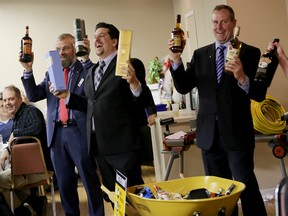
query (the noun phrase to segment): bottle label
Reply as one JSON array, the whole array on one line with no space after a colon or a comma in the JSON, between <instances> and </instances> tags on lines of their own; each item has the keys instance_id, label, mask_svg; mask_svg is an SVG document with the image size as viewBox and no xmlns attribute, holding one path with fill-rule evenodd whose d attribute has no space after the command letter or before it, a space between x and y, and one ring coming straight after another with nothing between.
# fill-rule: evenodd
<instances>
[{"instance_id":1,"label":"bottle label","mask_svg":"<svg viewBox=\"0 0 288 216\"><path fill-rule=\"evenodd\" d=\"M258 65L259 68L266 69L271 62L271 60L270 59L265 57L261 57Z\"/></svg>"},{"instance_id":2,"label":"bottle label","mask_svg":"<svg viewBox=\"0 0 288 216\"><path fill-rule=\"evenodd\" d=\"M258 80L260 80L265 81L267 77L267 73L268 67L271 62L271 60L269 58L265 57L261 57L259 61L258 67L256 73L255 79Z\"/></svg>"},{"instance_id":3,"label":"bottle label","mask_svg":"<svg viewBox=\"0 0 288 216\"><path fill-rule=\"evenodd\" d=\"M181 46L181 36L179 35L175 35L173 39L174 46Z\"/></svg>"},{"instance_id":4,"label":"bottle label","mask_svg":"<svg viewBox=\"0 0 288 216\"><path fill-rule=\"evenodd\" d=\"M238 56L237 57L239 56L240 49L236 49L232 47L234 46L230 45L229 44L227 53L226 58L226 62L229 61L235 61L234 58L234 56Z\"/></svg>"},{"instance_id":5,"label":"bottle label","mask_svg":"<svg viewBox=\"0 0 288 216\"><path fill-rule=\"evenodd\" d=\"M84 41L76 41L75 44L75 46L85 46Z\"/></svg>"},{"instance_id":6,"label":"bottle label","mask_svg":"<svg viewBox=\"0 0 288 216\"><path fill-rule=\"evenodd\" d=\"M30 40L24 40L23 47L23 53L26 54L31 54L32 50L32 44Z\"/></svg>"}]
</instances>

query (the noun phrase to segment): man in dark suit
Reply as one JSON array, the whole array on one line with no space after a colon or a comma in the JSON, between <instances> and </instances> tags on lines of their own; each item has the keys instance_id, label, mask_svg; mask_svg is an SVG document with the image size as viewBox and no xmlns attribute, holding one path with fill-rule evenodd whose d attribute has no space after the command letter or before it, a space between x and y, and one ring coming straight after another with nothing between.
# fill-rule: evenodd
<instances>
[{"instance_id":1,"label":"man in dark suit","mask_svg":"<svg viewBox=\"0 0 288 216\"><path fill-rule=\"evenodd\" d=\"M90 68L84 84L85 97L80 97L72 93L68 94L69 100L67 105L72 108L76 108L87 112L87 132L89 147L89 152L94 155L99 166L103 180L103 183L109 190L114 191L115 187L116 171L117 170L127 177L127 186L143 184L143 180L141 174L141 164L140 155L141 151L139 111L140 106L142 110L149 105L151 93L146 84L144 77L138 77L136 71L143 70L144 64L138 59L134 59L133 64L128 61L128 66L123 68L127 76L120 77L115 75L119 35L119 31L114 25L100 22L96 25L96 29L94 35L94 44L96 52L100 59L98 63ZM106 62L103 70L104 74L101 80L97 82L97 78L103 62ZM58 95L60 97L67 97L67 92Z\"/></svg>"},{"instance_id":2,"label":"man in dark suit","mask_svg":"<svg viewBox=\"0 0 288 216\"><path fill-rule=\"evenodd\" d=\"M141 131L140 135L142 149L141 158L141 164L144 165L149 165L153 164L153 152L150 127L147 125L154 125L157 114L156 108L152 94L148 92L149 94L150 99L148 105L149 106L144 109L140 106L136 109L139 113L137 114L139 118L140 131ZM89 56L91 50L90 46L90 42L88 38L84 38L84 44L88 51L86 55L79 57L80 60L82 64L87 70L94 65ZM142 62L141 61L140 68L139 66L136 72L136 76L137 76L139 80L145 80L146 75L145 68ZM133 58L130 59L132 66L134 61L139 62L139 59Z\"/></svg>"},{"instance_id":3,"label":"man in dark suit","mask_svg":"<svg viewBox=\"0 0 288 216\"><path fill-rule=\"evenodd\" d=\"M32 70L33 59L32 62L25 63L21 62L24 69L22 80L29 101L34 102L47 99L47 135L48 145L51 151L51 156L54 168L56 173L61 200L62 205L64 209L65 215L80 215L78 194L77 190L78 180L75 171L76 166L87 194L89 207L89 215L104 215L104 210L102 192L100 186L100 182L96 172L96 165L93 159L88 153L88 147L86 133L86 114L80 111L68 109L68 120L64 121L60 120L59 99L52 94L49 89L50 79L48 72L46 72L45 78L40 84L36 85ZM84 80L87 74L87 70L83 69L82 65L77 59L75 53L75 41L73 36L69 34L62 34L57 38L56 48L59 52L63 68L69 68L68 83L68 90L78 95L84 95Z\"/></svg>"},{"instance_id":4,"label":"man in dark suit","mask_svg":"<svg viewBox=\"0 0 288 216\"><path fill-rule=\"evenodd\" d=\"M235 57L234 60L225 64L225 69L231 71L232 74L224 73L224 66L222 69L222 76L220 82L217 81L216 70L216 49L221 45L226 46L226 53L229 42L233 37L233 30L236 25L236 21L233 9L226 5L217 5L212 12L212 24L216 42L198 49L194 52L193 57L186 70L186 72L180 57L181 53L170 53L173 60L171 70L176 89L183 94L190 92L196 86L199 92L199 109L197 117L197 146L201 148L202 156L206 175L210 175L217 176L229 179L234 179L245 183L246 188L241 195L241 202L244 215L256 215L263 216L267 215L264 204L254 172L254 164L253 160L255 143L253 124L250 109L250 99L257 95L253 82L260 56L260 49L244 44L243 42L239 57ZM237 207L232 215L238 215ZM170 48L172 45L172 39L169 43Z\"/></svg>"}]
</instances>

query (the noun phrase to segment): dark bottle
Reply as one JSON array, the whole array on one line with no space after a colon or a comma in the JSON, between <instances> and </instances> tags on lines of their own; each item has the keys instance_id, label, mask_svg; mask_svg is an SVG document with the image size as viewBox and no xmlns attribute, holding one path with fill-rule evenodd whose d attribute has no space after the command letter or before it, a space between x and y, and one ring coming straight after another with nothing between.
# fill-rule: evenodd
<instances>
[{"instance_id":1,"label":"dark bottle","mask_svg":"<svg viewBox=\"0 0 288 216\"><path fill-rule=\"evenodd\" d=\"M176 23L176 27L172 30L171 35L171 39L173 39L173 46L171 47L171 51L175 53L182 53L182 50L183 52L185 42L184 37L184 32L181 28L181 15L178 14L177 16Z\"/></svg>"},{"instance_id":2,"label":"dark bottle","mask_svg":"<svg viewBox=\"0 0 288 216\"><path fill-rule=\"evenodd\" d=\"M74 34L75 40L76 56L80 57L88 54L88 49L85 47L83 39L84 38L86 37L85 22L84 20L78 18L74 20Z\"/></svg>"},{"instance_id":3,"label":"dark bottle","mask_svg":"<svg viewBox=\"0 0 288 216\"><path fill-rule=\"evenodd\" d=\"M267 87L269 87L271 83L273 78L279 62L277 56L276 47L273 49L264 53L260 58L254 81L263 83ZM275 38L273 42L279 42L279 39Z\"/></svg>"},{"instance_id":4,"label":"dark bottle","mask_svg":"<svg viewBox=\"0 0 288 216\"><path fill-rule=\"evenodd\" d=\"M25 35L21 40L21 50L22 56L21 54L20 60L23 62L31 62L32 60L32 40L29 36L29 28L30 27L26 26L26 31Z\"/></svg>"},{"instance_id":5,"label":"dark bottle","mask_svg":"<svg viewBox=\"0 0 288 216\"><path fill-rule=\"evenodd\" d=\"M236 56L238 57L240 52L241 46L242 48L242 43L238 38L240 32L240 28L239 26L235 26L233 33L234 37L230 42L230 44L229 44L226 56L226 62L230 61L234 61L234 57ZM224 71L229 74L234 74L230 71L226 70Z\"/></svg>"}]
</instances>

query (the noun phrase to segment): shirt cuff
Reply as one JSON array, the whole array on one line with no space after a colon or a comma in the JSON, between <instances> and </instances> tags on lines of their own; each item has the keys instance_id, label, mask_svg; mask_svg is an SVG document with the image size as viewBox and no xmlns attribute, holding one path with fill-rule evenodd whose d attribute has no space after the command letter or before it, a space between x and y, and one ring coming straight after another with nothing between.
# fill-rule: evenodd
<instances>
[{"instance_id":1,"label":"shirt cuff","mask_svg":"<svg viewBox=\"0 0 288 216\"><path fill-rule=\"evenodd\" d=\"M245 80L242 86L240 83L241 82L238 82L238 86L241 88L248 94L250 86L250 81L248 76L246 76Z\"/></svg>"},{"instance_id":2,"label":"shirt cuff","mask_svg":"<svg viewBox=\"0 0 288 216\"><path fill-rule=\"evenodd\" d=\"M181 58L180 61L177 63L172 62L171 66L174 71L183 63Z\"/></svg>"},{"instance_id":3,"label":"shirt cuff","mask_svg":"<svg viewBox=\"0 0 288 216\"><path fill-rule=\"evenodd\" d=\"M89 69L92 65L93 67L93 62L89 59L85 61L81 61L81 63L84 68Z\"/></svg>"},{"instance_id":4,"label":"shirt cuff","mask_svg":"<svg viewBox=\"0 0 288 216\"><path fill-rule=\"evenodd\" d=\"M139 97L142 91L142 86L140 82L139 83L136 89L134 89L134 90L130 88L130 89L132 93L135 97Z\"/></svg>"},{"instance_id":5,"label":"shirt cuff","mask_svg":"<svg viewBox=\"0 0 288 216\"><path fill-rule=\"evenodd\" d=\"M24 79L28 79L29 78L33 75L33 71L24 71L23 74Z\"/></svg>"}]
</instances>

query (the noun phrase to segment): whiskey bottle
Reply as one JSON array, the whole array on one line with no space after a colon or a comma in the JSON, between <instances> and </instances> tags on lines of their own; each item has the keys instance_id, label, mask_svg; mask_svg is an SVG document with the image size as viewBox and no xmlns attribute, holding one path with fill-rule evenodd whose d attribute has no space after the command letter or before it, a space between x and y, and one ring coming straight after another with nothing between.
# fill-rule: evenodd
<instances>
[{"instance_id":1,"label":"whiskey bottle","mask_svg":"<svg viewBox=\"0 0 288 216\"><path fill-rule=\"evenodd\" d=\"M32 40L29 36L29 28L30 27L26 26L26 31L25 35L21 40L21 54L22 52L20 59L23 62L31 62L32 60Z\"/></svg>"},{"instance_id":2,"label":"whiskey bottle","mask_svg":"<svg viewBox=\"0 0 288 216\"><path fill-rule=\"evenodd\" d=\"M83 39L86 37L87 37L85 27L85 21L83 19L77 18L74 21L74 32L75 40L76 56L80 57L88 54L88 49L85 47Z\"/></svg>"},{"instance_id":3,"label":"whiskey bottle","mask_svg":"<svg viewBox=\"0 0 288 216\"><path fill-rule=\"evenodd\" d=\"M184 32L181 28L181 16L179 13L177 16L176 23L176 27L172 30L171 35L171 39L173 39L173 46L171 47L171 51L175 53L182 53L182 50L183 52L185 42L184 37Z\"/></svg>"},{"instance_id":4,"label":"whiskey bottle","mask_svg":"<svg viewBox=\"0 0 288 216\"><path fill-rule=\"evenodd\" d=\"M234 37L230 42L227 52L225 61L227 62L230 61L234 61L234 57L236 56L237 58L239 55L242 44L242 42L238 40L238 37L240 32L240 28L239 26L235 26L233 33ZM231 74L232 74L232 72L227 70L225 70L226 73Z\"/></svg>"},{"instance_id":5,"label":"whiskey bottle","mask_svg":"<svg viewBox=\"0 0 288 216\"><path fill-rule=\"evenodd\" d=\"M273 78L279 62L276 54L277 54L276 50L277 48L273 47L275 48L271 50L264 53L260 58L254 81L263 83L267 87L269 87L271 83ZM275 38L273 42L279 42L279 38Z\"/></svg>"}]
</instances>

